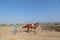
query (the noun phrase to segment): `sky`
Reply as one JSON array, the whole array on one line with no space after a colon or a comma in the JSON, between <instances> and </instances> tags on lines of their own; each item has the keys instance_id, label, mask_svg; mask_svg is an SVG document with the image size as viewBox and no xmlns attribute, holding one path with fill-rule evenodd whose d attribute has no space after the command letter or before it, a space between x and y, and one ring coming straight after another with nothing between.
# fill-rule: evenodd
<instances>
[{"instance_id":1,"label":"sky","mask_svg":"<svg viewBox=\"0 0 60 40\"><path fill-rule=\"evenodd\" d=\"M0 0L0 24L2 24L6 23L7 24L19 22L20 23L28 23L41 22L60 22L60 0Z\"/></svg>"}]
</instances>

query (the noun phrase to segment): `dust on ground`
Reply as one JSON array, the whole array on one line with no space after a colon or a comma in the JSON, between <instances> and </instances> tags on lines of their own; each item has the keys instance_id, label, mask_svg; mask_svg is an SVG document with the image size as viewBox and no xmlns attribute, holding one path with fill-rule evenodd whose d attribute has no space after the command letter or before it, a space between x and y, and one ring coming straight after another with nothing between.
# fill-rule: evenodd
<instances>
[{"instance_id":1,"label":"dust on ground","mask_svg":"<svg viewBox=\"0 0 60 40\"><path fill-rule=\"evenodd\" d=\"M23 29L19 28L22 29L15 34L17 35L13 35L13 26L9 27L9 26L6 27L0 27L0 40L60 40L60 32L58 32L52 31L54 32L46 31L42 31L40 30L35 33L33 32L28 33L21 30ZM21 33L21 31L22 31L22 32Z\"/></svg>"}]
</instances>

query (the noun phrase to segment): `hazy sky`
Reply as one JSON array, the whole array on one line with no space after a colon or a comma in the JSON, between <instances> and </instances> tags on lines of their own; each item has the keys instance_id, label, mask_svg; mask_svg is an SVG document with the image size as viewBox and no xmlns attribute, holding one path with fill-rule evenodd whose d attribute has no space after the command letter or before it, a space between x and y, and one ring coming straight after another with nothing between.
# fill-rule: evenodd
<instances>
[{"instance_id":1,"label":"hazy sky","mask_svg":"<svg viewBox=\"0 0 60 40\"><path fill-rule=\"evenodd\" d=\"M60 22L60 0L0 0L0 23L9 23L7 24L11 23L15 23L16 21L22 23L26 23L39 22Z\"/></svg>"}]
</instances>

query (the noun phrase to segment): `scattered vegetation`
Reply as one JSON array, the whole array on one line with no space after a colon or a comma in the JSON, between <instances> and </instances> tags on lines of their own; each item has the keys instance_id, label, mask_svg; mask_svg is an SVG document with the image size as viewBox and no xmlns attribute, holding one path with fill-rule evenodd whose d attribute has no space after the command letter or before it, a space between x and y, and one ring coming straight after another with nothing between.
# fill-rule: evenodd
<instances>
[{"instance_id":1,"label":"scattered vegetation","mask_svg":"<svg viewBox=\"0 0 60 40\"><path fill-rule=\"evenodd\" d=\"M56 31L60 32L60 23L58 22L54 23L48 23L44 24L44 26L43 27L49 30L53 30L52 29Z\"/></svg>"}]
</instances>

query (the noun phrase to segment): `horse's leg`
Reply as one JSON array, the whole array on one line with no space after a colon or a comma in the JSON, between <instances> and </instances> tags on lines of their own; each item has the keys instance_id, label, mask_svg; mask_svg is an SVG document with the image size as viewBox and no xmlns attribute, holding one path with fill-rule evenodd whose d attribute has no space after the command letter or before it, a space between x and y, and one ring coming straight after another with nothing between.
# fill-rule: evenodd
<instances>
[{"instance_id":1,"label":"horse's leg","mask_svg":"<svg viewBox=\"0 0 60 40\"><path fill-rule=\"evenodd\" d=\"M23 33L24 26L22 27L22 31Z\"/></svg>"},{"instance_id":2,"label":"horse's leg","mask_svg":"<svg viewBox=\"0 0 60 40\"><path fill-rule=\"evenodd\" d=\"M18 32L20 32L20 27L18 27Z\"/></svg>"},{"instance_id":3,"label":"horse's leg","mask_svg":"<svg viewBox=\"0 0 60 40\"><path fill-rule=\"evenodd\" d=\"M36 28L34 28L34 33L36 36Z\"/></svg>"},{"instance_id":4,"label":"horse's leg","mask_svg":"<svg viewBox=\"0 0 60 40\"><path fill-rule=\"evenodd\" d=\"M28 32L30 32L30 27L28 27Z\"/></svg>"},{"instance_id":5,"label":"horse's leg","mask_svg":"<svg viewBox=\"0 0 60 40\"><path fill-rule=\"evenodd\" d=\"M23 26L22 29L24 28Z\"/></svg>"},{"instance_id":6,"label":"horse's leg","mask_svg":"<svg viewBox=\"0 0 60 40\"><path fill-rule=\"evenodd\" d=\"M34 28L34 32L36 32L36 28Z\"/></svg>"}]
</instances>

